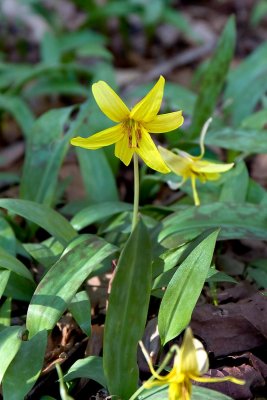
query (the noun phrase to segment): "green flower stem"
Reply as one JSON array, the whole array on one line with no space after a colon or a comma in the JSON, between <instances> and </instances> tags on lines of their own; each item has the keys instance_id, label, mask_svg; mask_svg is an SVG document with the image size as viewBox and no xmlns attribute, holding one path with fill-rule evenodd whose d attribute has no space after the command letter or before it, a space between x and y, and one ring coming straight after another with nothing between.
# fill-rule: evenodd
<instances>
[{"instance_id":1,"label":"green flower stem","mask_svg":"<svg viewBox=\"0 0 267 400\"><path fill-rule=\"evenodd\" d=\"M131 231L133 232L134 229L138 221L138 217L139 201L139 173L138 156L135 152L133 155L134 167L134 203L133 210L132 227Z\"/></svg>"}]
</instances>

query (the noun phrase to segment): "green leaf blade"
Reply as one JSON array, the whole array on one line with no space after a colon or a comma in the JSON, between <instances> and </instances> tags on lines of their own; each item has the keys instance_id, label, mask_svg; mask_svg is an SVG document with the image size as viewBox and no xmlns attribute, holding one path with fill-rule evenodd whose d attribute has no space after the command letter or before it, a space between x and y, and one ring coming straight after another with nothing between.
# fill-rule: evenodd
<instances>
[{"instance_id":1,"label":"green leaf blade","mask_svg":"<svg viewBox=\"0 0 267 400\"><path fill-rule=\"evenodd\" d=\"M11 400L21 400L31 389L35 383L42 369L47 342L47 331L43 331L36 334L30 341L22 341L21 346L19 350L9 366L3 380L3 390L4 398Z\"/></svg>"},{"instance_id":2,"label":"green leaf blade","mask_svg":"<svg viewBox=\"0 0 267 400\"><path fill-rule=\"evenodd\" d=\"M160 337L163 345L178 335L189 324L193 310L199 297L208 273L212 258L218 232L218 229L208 235L189 255L179 267L169 283L162 300L159 311L158 321Z\"/></svg>"},{"instance_id":3,"label":"green leaf blade","mask_svg":"<svg viewBox=\"0 0 267 400\"><path fill-rule=\"evenodd\" d=\"M201 85L200 92L195 105L192 123L190 130L191 138L199 137L198 136L205 122L211 117L216 104L217 99L222 89L228 70L231 61L234 53L236 37L235 21L233 17L230 17L225 27L218 44L215 53L212 58L205 73L205 75Z\"/></svg>"},{"instance_id":4,"label":"green leaf blade","mask_svg":"<svg viewBox=\"0 0 267 400\"><path fill-rule=\"evenodd\" d=\"M30 304L27 315L27 320L26 324L31 336L44 329L51 330L68 306L80 286L90 273L97 269L100 262L115 252L116 248L103 240L99 238L84 240L76 246L72 243L69 250L57 261L40 282L35 292Z\"/></svg>"},{"instance_id":5,"label":"green leaf blade","mask_svg":"<svg viewBox=\"0 0 267 400\"><path fill-rule=\"evenodd\" d=\"M137 354L137 345L142 336L146 321L151 285L151 247L149 235L141 220L128 240L119 260L115 277L113 280L105 326L103 363L108 387L110 394L118 396L124 400L128 400L133 393L137 389L138 379L138 370L136 358Z\"/></svg>"}]
</instances>

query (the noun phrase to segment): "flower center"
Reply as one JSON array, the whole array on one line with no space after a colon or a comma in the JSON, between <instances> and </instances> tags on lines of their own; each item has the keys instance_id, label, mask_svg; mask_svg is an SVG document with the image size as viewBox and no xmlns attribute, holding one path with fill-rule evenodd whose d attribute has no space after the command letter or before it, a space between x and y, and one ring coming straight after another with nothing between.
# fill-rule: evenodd
<instances>
[{"instance_id":1,"label":"flower center","mask_svg":"<svg viewBox=\"0 0 267 400\"><path fill-rule=\"evenodd\" d=\"M123 122L123 128L127 134L128 136L128 147L131 148L137 148L139 147L139 143L142 137L141 124L133 119L131 119L129 118Z\"/></svg>"}]
</instances>

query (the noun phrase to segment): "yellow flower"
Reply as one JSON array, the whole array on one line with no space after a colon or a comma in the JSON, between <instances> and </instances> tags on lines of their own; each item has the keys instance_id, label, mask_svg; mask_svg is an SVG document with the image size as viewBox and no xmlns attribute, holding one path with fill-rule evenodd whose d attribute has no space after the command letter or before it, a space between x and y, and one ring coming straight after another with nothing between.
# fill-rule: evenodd
<instances>
[{"instance_id":1,"label":"yellow flower","mask_svg":"<svg viewBox=\"0 0 267 400\"><path fill-rule=\"evenodd\" d=\"M88 138L76 137L71 140L72 145L94 150L106 146L116 143L115 148L115 156L119 158L124 164L128 166L135 152L140 156L149 167L160 172L165 173L171 172L163 160L150 136L149 132L154 133L160 133L172 131L182 125L183 121L183 117L181 111L158 115L162 100L165 80L161 75L159 80L148 94L137 104L136 104L131 111L105 81L100 81L92 85L92 91L95 99L99 107L104 114L113 121L119 124L99 132Z\"/></svg>"},{"instance_id":2,"label":"yellow flower","mask_svg":"<svg viewBox=\"0 0 267 400\"><path fill-rule=\"evenodd\" d=\"M159 151L168 167L176 174L183 177L182 183L175 187L177 188L182 185L188 178L191 179L194 201L197 207L200 203L200 202L196 187L196 179L199 179L203 184L208 180L217 180L220 178L220 174L227 171L231 169L234 165L233 163L225 164L220 164L202 160L205 152L204 141L205 136L209 125L211 121L211 117L205 124L202 130L200 138L200 148L201 152L199 156L193 156L181 150L177 150L178 155L160 146L159 147Z\"/></svg>"},{"instance_id":3,"label":"yellow flower","mask_svg":"<svg viewBox=\"0 0 267 400\"><path fill-rule=\"evenodd\" d=\"M193 337L191 329L187 327L184 337L183 342L180 348L176 345L171 348L170 352L171 354L175 353L173 367L171 371L167 375L163 376L159 375L154 369L151 361L142 343L140 343L142 350L147 361L153 377L142 385L143 387L149 389L154 386L169 385L169 400L190 400L192 391L192 380L199 382L207 382L205 383L230 381L237 384L245 384L245 381L229 376L221 378L201 377L208 371L209 365L208 360L208 356L201 342ZM166 366L166 361L162 363ZM158 370L162 370L161 366Z\"/></svg>"}]
</instances>

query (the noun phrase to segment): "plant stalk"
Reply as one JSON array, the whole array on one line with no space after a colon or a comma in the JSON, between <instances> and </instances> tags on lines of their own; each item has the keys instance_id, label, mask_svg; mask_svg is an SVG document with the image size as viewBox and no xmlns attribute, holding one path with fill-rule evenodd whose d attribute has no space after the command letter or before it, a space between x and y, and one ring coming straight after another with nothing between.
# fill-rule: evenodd
<instances>
[{"instance_id":1,"label":"plant stalk","mask_svg":"<svg viewBox=\"0 0 267 400\"><path fill-rule=\"evenodd\" d=\"M133 210L132 227L131 231L132 233L138 221L139 198L139 172L138 157L137 153L134 153L133 155L134 167L134 201Z\"/></svg>"}]
</instances>

